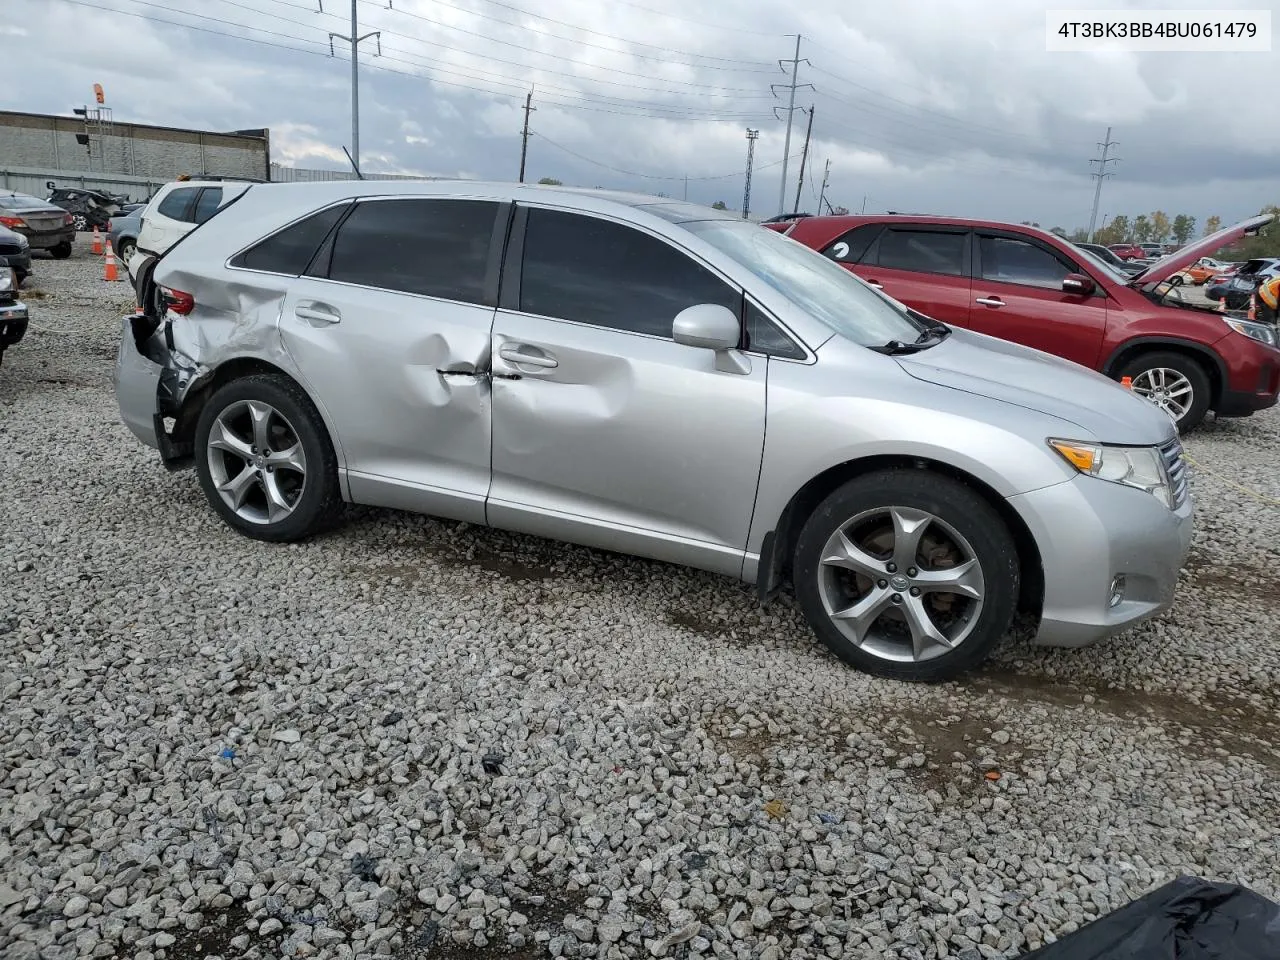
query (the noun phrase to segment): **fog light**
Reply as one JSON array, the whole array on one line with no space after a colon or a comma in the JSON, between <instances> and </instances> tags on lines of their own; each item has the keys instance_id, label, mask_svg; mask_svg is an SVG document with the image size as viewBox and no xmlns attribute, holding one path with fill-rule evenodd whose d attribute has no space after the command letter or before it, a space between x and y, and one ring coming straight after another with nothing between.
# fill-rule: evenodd
<instances>
[{"instance_id":1,"label":"fog light","mask_svg":"<svg viewBox=\"0 0 1280 960\"><path fill-rule=\"evenodd\" d=\"M1118 575L1113 578L1111 585L1109 601L1109 608L1113 608L1122 602L1124 598L1126 581L1124 575Z\"/></svg>"}]
</instances>

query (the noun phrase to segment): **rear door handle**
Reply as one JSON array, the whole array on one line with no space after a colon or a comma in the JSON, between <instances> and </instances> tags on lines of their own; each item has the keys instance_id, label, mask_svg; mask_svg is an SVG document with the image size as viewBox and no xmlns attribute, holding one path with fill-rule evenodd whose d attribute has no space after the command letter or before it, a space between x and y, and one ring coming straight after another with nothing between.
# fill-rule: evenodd
<instances>
[{"instance_id":1,"label":"rear door handle","mask_svg":"<svg viewBox=\"0 0 1280 960\"><path fill-rule=\"evenodd\" d=\"M514 365L521 365L550 369L558 367L558 361L549 356L524 352L528 348L523 348L510 344L500 347L499 356L505 361Z\"/></svg>"},{"instance_id":2,"label":"rear door handle","mask_svg":"<svg viewBox=\"0 0 1280 960\"><path fill-rule=\"evenodd\" d=\"M977 298L976 302L985 306L998 307L1002 307L1007 304L1005 302L997 298Z\"/></svg>"},{"instance_id":3,"label":"rear door handle","mask_svg":"<svg viewBox=\"0 0 1280 960\"><path fill-rule=\"evenodd\" d=\"M883 285L879 282L873 279L867 279L865 282L869 285L877 289L883 289Z\"/></svg>"},{"instance_id":4,"label":"rear door handle","mask_svg":"<svg viewBox=\"0 0 1280 960\"><path fill-rule=\"evenodd\" d=\"M294 312L296 317L310 323L314 326L333 324L340 322L341 316L337 310L325 304L314 302L304 302L296 305Z\"/></svg>"}]
</instances>

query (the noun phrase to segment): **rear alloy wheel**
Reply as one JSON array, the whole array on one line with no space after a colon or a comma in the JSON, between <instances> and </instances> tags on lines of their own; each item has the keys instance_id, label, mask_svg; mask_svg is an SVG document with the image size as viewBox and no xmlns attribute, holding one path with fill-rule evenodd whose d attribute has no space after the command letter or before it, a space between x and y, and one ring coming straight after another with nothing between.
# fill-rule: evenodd
<instances>
[{"instance_id":1,"label":"rear alloy wheel","mask_svg":"<svg viewBox=\"0 0 1280 960\"><path fill-rule=\"evenodd\" d=\"M127 238L122 238L116 251L122 263L127 264L136 248L136 242Z\"/></svg>"},{"instance_id":2,"label":"rear alloy wheel","mask_svg":"<svg viewBox=\"0 0 1280 960\"><path fill-rule=\"evenodd\" d=\"M860 477L838 488L815 510L803 528L796 549L793 578L802 609L820 639L843 660L869 673L903 680L932 681L948 679L981 663L1011 624L1021 576L1016 548L1002 519L982 497L953 479L922 470L893 470Z\"/></svg>"},{"instance_id":3,"label":"rear alloy wheel","mask_svg":"<svg viewBox=\"0 0 1280 960\"><path fill-rule=\"evenodd\" d=\"M236 380L218 390L205 405L196 428L196 465L201 485L210 503L227 523L252 538L273 541L296 541L316 533L336 519L342 505L337 483L335 455L317 411L299 387L282 377L265 375Z\"/></svg>"},{"instance_id":4,"label":"rear alloy wheel","mask_svg":"<svg viewBox=\"0 0 1280 960\"><path fill-rule=\"evenodd\" d=\"M78 214L73 214L73 223L74 229L78 232L83 232L87 230L89 226L85 215L76 213Z\"/></svg>"},{"instance_id":5,"label":"rear alloy wheel","mask_svg":"<svg viewBox=\"0 0 1280 960\"><path fill-rule=\"evenodd\" d=\"M1204 369L1199 363L1183 354L1172 352L1153 352L1141 355L1126 365L1119 375L1130 377L1133 392L1158 406L1173 420L1181 433L1188 432L1200 424L1210 407L1211 383Z\"/></svg>"}]
</instances>

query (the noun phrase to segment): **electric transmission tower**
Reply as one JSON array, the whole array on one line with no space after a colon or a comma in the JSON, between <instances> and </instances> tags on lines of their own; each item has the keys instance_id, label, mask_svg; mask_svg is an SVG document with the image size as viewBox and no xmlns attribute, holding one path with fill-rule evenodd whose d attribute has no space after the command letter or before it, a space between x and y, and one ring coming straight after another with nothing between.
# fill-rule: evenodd
<instances>
[{"instance_id":1,"label":"electric transmission tower","mask_svg":"<svg viewBox=\"0 0 1280 960\"><path fill-rule=\"evenodd\" d=\"M1102 184L1105 178L1114 175L1106 171L1107 163L1117 163L1120 158L1108 157L1109 149L1119 144L1111 140L1111 127L1107 128L1105 141L1098 144L1102 151L1100 159L1091 159L1090 163L1099 165L1097 172L1090 175L1097 180L1088 233L1090 242L1094 241L1096 220L1099 207Z\"/></svg>"},{"instance_id":2,"label":"electric transmission tower","mask_svg":"<svg viewBox=\"0 0 1280 960\"><path fill-rule=\"evenodd\" d=\"M743 209L743 219L748 219L750 204L753 162L755 143L759 136L759 130L747 129L746 136L748 142Z\"/></svg>"}]
</instances>

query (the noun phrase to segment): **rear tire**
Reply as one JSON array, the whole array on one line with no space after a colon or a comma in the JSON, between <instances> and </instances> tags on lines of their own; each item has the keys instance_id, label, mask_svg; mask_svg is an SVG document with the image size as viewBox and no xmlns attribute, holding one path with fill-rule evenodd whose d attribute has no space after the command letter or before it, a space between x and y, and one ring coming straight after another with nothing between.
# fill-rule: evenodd
<instances>
[{"instance_id":1,"label":"rear tire","mask_svg":"<svg viewBox=\"0 0 1280 960\"><path fill-rule=\"evenodd\" d=\"M195 430L195 462L200 484L211 506L227 524L250 538L273 542L291 542L305 539L335 524L343 508L337 475L337 461L328 433L312 401L297 384L279 375L253 375L224 385L205 403Z\"/></svg>"},{"instance_id":2,"label":"rear tire","mask_svg":"<svg viewBox=\"0 0 1280 960\"><path fill-rule=\"evenodd\" d=\"M119 256L122 262L127 262L136 248L136 242L127 238L122 238L120 242L118 250L116 252Z\"/></svg>"},{"instance_id":3,"label":"rear tire","mask_svg":"<svg viewBox=\"0 0 1280 960\"><path fill-rule=\"evenodd\" d=\"M909 681L931 682L950 679L981 664L1011 625L1018 596L1021 570L1016 547L1005 522L982 496L955 480L926 470L902 469L872 473L849 481L830 494L805 521L796 546L792 577L800 606L819 639L848 664L875 675Z\"/></svg>"},{"instance_id":4,"label":"rear tire","mask_svg":"<svg viewBox=\"0 0 1280 960\"><path fill-rule=\"evenodd\" d=\"M1171 351L1155 351L1141 354L1130 361L1119 371L1118 377L1131 377L1134 392L1145 397L1162 409L1173 419L1180 433L1190 432L1202 422L1210 407L1212 386L1208 373L1199 362L1184 354Z\"/></svg>"},{"instance_id":5,"label":"rear tire","mask_svg":"<svg viewBox=\"0 0 1280 960\"><path fill-rule=\"evenodd\" d=\"M50 255L55 259L66 259L70 257L72 253L72 243L68 241L64 241L50 249Z\"/></svg>"}]
</instances>

